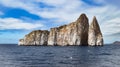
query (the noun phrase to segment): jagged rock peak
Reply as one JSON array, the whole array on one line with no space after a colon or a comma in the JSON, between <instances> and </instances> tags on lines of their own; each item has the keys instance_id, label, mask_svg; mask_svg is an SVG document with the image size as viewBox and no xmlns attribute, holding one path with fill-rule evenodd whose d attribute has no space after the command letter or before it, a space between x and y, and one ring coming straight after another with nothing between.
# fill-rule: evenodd
<instances>
[{"instance_id":1,"label":"jagged rock peak","mask_svg":"<svg viewBox=\"0 0 120 67\"><path fill-rule=\"evenodd\" d=\"M103 45L103 38L99 25L97 20L95 16L94 15L93 20L89 27L89 31L88 35L89 33L88 40L88 44L92 46L98 46Z\"/></svg>"},{"instance_id":2,"label":"jagged rock peak","mask_svg":"<svg viewBox=\"0 0 120 67\"><path fill-rule=\"evenodd\" d=\"M95 16L94 15L93 20L90 26L96 31L96 35L98 33L101 33L101 31L97 20Z\"/></svg>"},{"instance_id":3,"label":"jagged rock peak","mask_svg":"<svg viewBox=\"0 0 120 67\"><path fill-rule=\"evenodd\" d=\"M80 21L85 20L87 19L88 20L87 16L85 15L87 14L82 13L76 21L82 22Z\"/></svg>"}]
</instances>

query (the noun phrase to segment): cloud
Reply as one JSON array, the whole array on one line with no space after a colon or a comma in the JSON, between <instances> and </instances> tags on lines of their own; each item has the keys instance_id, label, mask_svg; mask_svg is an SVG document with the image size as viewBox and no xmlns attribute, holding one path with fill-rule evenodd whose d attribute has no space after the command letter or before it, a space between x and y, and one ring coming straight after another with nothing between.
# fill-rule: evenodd
<instances>
[{"instance_id":1,"label":"cloud","mask_svg":"<svg viewBox=\"0 0 120 67\"><path fill-rule=\"evenodd\" d=\"M105 13L109 13L108 10L112 10L110 12L114 10L115 7L110 8L111 6L108 5L96 7L97 6L93 7L92 5L92 7L81 0L56 0L58 1L50 0L30 0L29 2L27 1L28 2L21 0L15 0L17 1L11 0L0 0L0 4L1 4L8 7L17 8L23 9L29 12L30 13L37 15L44 18L52 19L56 18L58 20L55 20L55 24L57 22L60 24L61 21L61 24L68 23L73 21L77 18L78 18L80 14L85 12L85 14L86 12L91 21L93 15L99 16L98 17L98 18ZM50 7L42 8L38 6L42 4L39 3L43 3L49 6L53 6L53 8L48 8ZM103 0L93 0L94 2L99 3L105 3L105 1ZM100 17L103 19L104 19L104 17Z\"/></svg>"},{"instance_id":2,"label":"cloud","mask_svg":"<svg viewBox=\"0 0 120 67\"><path fill-rule=\"evenodd\" d=\"M101 27L105 30L103 31L106 35L110 35L115 33L120 32L119 28L120 30L120 18L114 18L110 20L109 20L102 24L105 25Z\"/></svg>"},{"instance_id":3,"label":"cloud","mask_svg":"<svg viewBox=\"0 0 120 67\"><path fill-rule=\"evenodd\" d=\"M73 21L76 17L77 15L78 17L81 12L82 11L78 10L83 8L78 8L83 4L82 1L78 0L73 0L75 1L71 0L70 1L68 0L59 0L61 1L57 0L59 1L49 0L38 0L34 1L36 0L30 0L28 3L28 1L26 2L22 0L21 1L19 0L13 1L15 0L0 0L0 4L1 4L7 7L18 8L23 9L29 12L30 13L37 15L44 18L50 18L48 19L53 18L57 18L63 22L67 22L66 21L68 22ZM50 8L52 9L46 8L40 8L39 6L40 4L39 3L41 2L50 6L54 6L54 9ZM71 18L69 17L74 16Z\"/></svg>"},{"instance_id":4,"label":"cloud","mask_svg":"<svg viewBox=\"0 0 120 67\"><path fill-rule=\"evenodd\" d=\"M37 22L35 23L30 23L19 19L13 18L0 18L0 30L11 29L22 29L29 30L42 27L43 25L42 24Z\"/></svg>"},{"instance_id":5,"label":"cloud","mask_svg":"<svg viewBox=\"0 0 120 67\"><path fill-rule=\"evenodd\" d=\"M97 4L103 4L99 6L92 6L88 3L85 3L84 0L56 0L58 1L52 0L28 0L30 1L24 0L0 0L0 4L2 4L4 6L12 8L16 8L23 9L27 11L32 14L34 14L38 16L43 18L50 19L49 21L42 21L44 22L38 21L32 21L36 23L29 23L28 21L15 18L0 18L0 22L4 22L5 23L0 23L1 24L0 27L1 27L0 29L13 29L11 28L20 29L31 29L40 27L44 28L42 27L42 23L44 24L45 23L47 24L45 29L48 29L48 27L52 27L52 25L54 26L66 24L76 20L79 16L82 13L86 13L89 19L89 23L90 21L91 23L93 16L96 16L100 25L102 32L104 36L109 36L107 35L113 34L117 32L120 32L119 30L120 28L119 20L120 18L120 10L117 8L120 6L117 6L119 2L119 1L112 2L107 0L91 0L91 1L96 3ZM40 7L41 4L44 4L44 7ZM10 21L11 25L8 25L9 23ZM117 2L117 5L114 4ZM7 28L6 25L7 25L9 26ZM41 23L37 23L40 22L41 22Z\"/></svg>"}]
</instances>

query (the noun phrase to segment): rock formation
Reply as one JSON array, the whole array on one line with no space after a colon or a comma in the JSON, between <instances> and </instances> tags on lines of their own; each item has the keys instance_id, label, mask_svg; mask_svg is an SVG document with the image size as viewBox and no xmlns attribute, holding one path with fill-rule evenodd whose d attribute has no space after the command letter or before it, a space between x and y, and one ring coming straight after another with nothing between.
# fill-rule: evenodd
<instances>
[{"instance_id":1,"label":"rock formation","mask_svg":"<svg viewBox=\"0 0 120 67\"><path fill-rule=\"evenodd\" d=\"M103 45L103 38L99 25L95 16L94 16L93 20L90 26L89 27L89 31L88 35L89 33L88 38L88 44L92 46L98 46Z\"/></svg>"},{"instance_id":2,"label":"rock formation","mask_svg":"<svg viewBox=\"0 0 120 67\"><path fill-rule=\"evenodd\" d=\"M88 19L86 15L85 14L81 14L81 15L76 21L71 23L67 25L64 25L59 27L51 28L50 31L45 30L41 31L43 30L37 30L32 32L28 34L22 39L19 40L19 45L56 45L60 46L73 45L94 45L92 46L97 45L103 45L103 41L101 32L98 24L96 19L95 17L93 21L90 26L89 28L89 26ZM89 29L89 33L88 31Z\"/></svg>"},{"instance_id":3,"label":"rock formation","mask_svg":"<svg viewBox=\"0 0 120 67\"><path fill-rule=\"evenodd\" d=\"M20 39L18 45L24 45L24 39Z\"/></svg>"},{"instance_id":4,"label":"rock formation","mask_svg":"<svg viewBox=\"0 0 120 67\"><path fill-rule=\"evenodd\" d=\"M88 19L85 14L82 14L76 21L67 25L64 25L57 28L51 28L48 41L48 45L59 45L63 46L68 45L88 45L87 41L88 37L88 30L89 26Z\"/></svg>"},{"instance_id":5,"label":"rock formation","mask_svg":"<svg viewBox=\"0 0 120 67\"><path fill-rule=\"evenodd\" d=\"M47 45L48 37L49 33L50 32L46 30L40 31L42 30L37 30L33 31L30 33L26 35L25 36L23 39L20 39L19 44L20 45Z\"/></svg>"}]
</instances>

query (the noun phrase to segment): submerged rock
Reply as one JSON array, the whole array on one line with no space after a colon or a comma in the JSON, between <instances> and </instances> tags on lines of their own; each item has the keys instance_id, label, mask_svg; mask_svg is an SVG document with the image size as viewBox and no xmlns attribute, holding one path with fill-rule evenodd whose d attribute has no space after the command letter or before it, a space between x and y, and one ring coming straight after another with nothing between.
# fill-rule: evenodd
<instances>
[{"instance_id":1,"label":"submerged rock","mask_svg":"<svg viewBox=\"0 0 120 67\"><path fill-rule=\"evenodd\" d=\"M92 46L97 45L103 45L103 41L102 34L100 30L99 26L95 17L94 18L93 22L91 24L89 28L89 26L88 19L86 15L85 14L81 14L79 18L74 22L70 23L71 24L61 26L59 27L51 28L50 31L45 30L41 31L43 30L37 30L33 31L25 36L23 39L19 40L19 45L57 45L61 46L72 45L94 45ZM89 34L89 39L88 37Z\"/></svg>"},{"instance_id":2,"label":"submerged rock","mask_svg":"<svg viewBox=\"0 0 120 67\"><path fill-rule=\"evenodd\" d=\"M103 38L99 25L97 20L95 16L94 16L93 20L90 26L89 27L89 31L88 35L89 33L88 40L88 44L92 46L99 46L103 45Z\"/></svg>"}]
</instances>

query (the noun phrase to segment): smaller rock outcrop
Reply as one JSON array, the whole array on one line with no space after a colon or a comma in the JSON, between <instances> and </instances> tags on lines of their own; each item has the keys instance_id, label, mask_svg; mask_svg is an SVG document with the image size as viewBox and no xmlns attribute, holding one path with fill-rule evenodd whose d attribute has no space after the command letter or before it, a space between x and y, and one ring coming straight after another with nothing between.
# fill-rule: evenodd
<instances>
[{"instance_id":1,"label":"smaller rock outcrop","mask_svg":"<svg viewBox=\"0 0 120 67\"><path fill-rule=\"evenodd\" d=\"M20 45L47 45L48 38L49 32L50 31L44 30L37 30L33 31L30 33L26 35L25 36L23 39L20 39L19 44Z\"/></svg>"},{"instance_id":2,"label":"smaller rock outcrop","mask_svg":"<svg viewBox=\"0 0 120 67\"><path fill-rule=\"evenodd\" d=\"M103 38L99 25L97 20L95 16L94 16L93 20L90 26L89 27L89 31L88 35L89 33L88 38L88 44L91 46L99 46L103 45Z\"/></svg>"},{"instance_id":3,"label":"smaller rock outcrop","mask_svg":"<svg viewBox=\"0 0 120 67\"><path fill-rule=\"evenodd\" d=\"M20 39L18 45L24 45L24 39Z\"/></svg>"}]
</instances>

